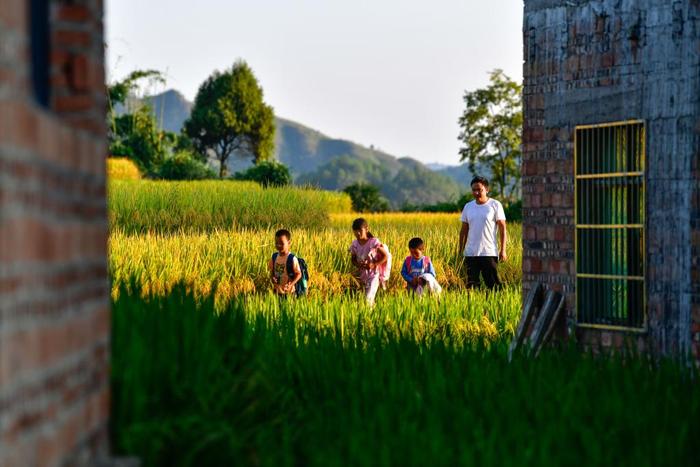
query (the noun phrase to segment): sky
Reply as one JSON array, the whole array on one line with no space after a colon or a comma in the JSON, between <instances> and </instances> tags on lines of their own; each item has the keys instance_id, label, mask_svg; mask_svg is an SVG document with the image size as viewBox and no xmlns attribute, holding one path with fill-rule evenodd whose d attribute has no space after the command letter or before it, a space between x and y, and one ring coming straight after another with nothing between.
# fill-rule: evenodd
<instances>
[{"instance_id":1,"label":"sky","mask_svg":"<svg viewBox=\"0 0 700 467\"><path fill-rule=\"evenodd\" d=\"M107 73L109 81L120 79L135 69L156 69L166 73L167 85L152 92L175 88L192 101L200 84L215 70L225 70L239 58L249 63L264 91L265 100L280 117L290 119L330 136L377 148L399 157L411 157L426 163L459 164L458 118L464 109L463 93L487 85L489 71L499 68L516 81L522 80L522 0L293 0L106 0Z\"/></svg>"}]
</instances>

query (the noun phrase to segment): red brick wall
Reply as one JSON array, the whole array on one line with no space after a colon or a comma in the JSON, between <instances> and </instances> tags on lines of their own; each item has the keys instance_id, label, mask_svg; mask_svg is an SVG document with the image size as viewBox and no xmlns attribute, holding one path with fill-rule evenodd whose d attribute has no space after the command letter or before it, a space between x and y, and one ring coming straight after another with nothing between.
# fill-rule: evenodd
<instances>
[{"instance_id":1,"label":"red brick wall","mask_svg":"<svg viewBox=\"0 0 700 467\"><path fill-rule=\"evenodd\" d=\"M3 467L90 465L108 453L107 424L109 409L108 375L110 316L106 253L107 230L105 196L105 108L103 42L103 8L101 0L51 1L50 109L42 108L34 102L30 78L27 1L3 0L0 5L0 463Z\"/></svg>"}]
</instances>

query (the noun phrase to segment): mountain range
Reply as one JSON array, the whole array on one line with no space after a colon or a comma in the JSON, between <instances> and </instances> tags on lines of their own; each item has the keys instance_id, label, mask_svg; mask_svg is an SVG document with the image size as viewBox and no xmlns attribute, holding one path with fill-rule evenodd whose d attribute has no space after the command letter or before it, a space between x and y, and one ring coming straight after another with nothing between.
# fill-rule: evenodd
<instances>
[{"instance_id":1,"label":"mountain range","mask_svg":"<svg viewBox=\"0 0 700 467\"><path fill-rule=\"evenodd\" d=\"M419 161L406 157L400 158L371 147L366 147L347 140L332 138L318 131L293 121L276 116L275 158L289 167L296 183L315 186L331 190L341 190L354 182L364 182L376 185L394 208L410 205L426 205L455 200L466 191L471 176L465 164L458 166L449 166L438 164L425 165ZM162 129L178 133L191 112L193 104L176 90L170 90L147 98ZM226 164L231 173L247 169L252 163L250 157L240 158L231 156Z\"/></svg>"}]
</instances>

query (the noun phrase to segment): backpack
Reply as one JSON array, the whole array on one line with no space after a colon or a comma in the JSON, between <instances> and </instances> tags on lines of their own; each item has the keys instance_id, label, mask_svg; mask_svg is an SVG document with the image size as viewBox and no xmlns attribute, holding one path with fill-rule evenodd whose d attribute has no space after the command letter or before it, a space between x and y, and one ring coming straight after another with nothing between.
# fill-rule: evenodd
<instances>
[{"instance_id":1,"label":"backpack","mask_svg":"<svg viewBox=\"0 0 700 467\"><path fill-rule=\"evenodd\" d=\"M424 255L422 258L422 273L425 273L429 268L431 261L429 257ZM411 267L412 256L408 255L404 261L404 265L407 271L410 273Z\"/></svg>"},{"instance_id":2,"label":"backpack","mask_svg":"<svg viewBox=\"0 0 700 467\"><path fill-rule=\"evenodd\" d=\"M297 256L290 252L287 259L286 264L287 275L292 278L294 274L293 264L293 260L296 256L301 273L301 278L295 285L295 295L298 297L305 295L307 293L308 289L309 276L307 264L303 258ZM279 253L275 252L272 256L273 265L275 263Z\"/></svg>"},{"instance_id":3,"label":"backpack","mask_svg":"<svg viewBox=\"0 0 700 467\"><path fill-rule=\"evenodd\" d=\"M377 271L379 275L379 279L383 286L388 281L390 276L392 264L392 255L387 245L385 244L380 244L381 247L383 245L387 253L387 261L382 264L377 266Z\"/></svg>"}]
</instances>

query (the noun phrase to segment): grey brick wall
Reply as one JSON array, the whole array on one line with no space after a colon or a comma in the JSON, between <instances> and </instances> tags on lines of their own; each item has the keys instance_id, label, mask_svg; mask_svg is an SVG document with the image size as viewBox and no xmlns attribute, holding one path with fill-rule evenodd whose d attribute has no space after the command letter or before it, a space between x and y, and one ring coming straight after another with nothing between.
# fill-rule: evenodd
<instances>
[{"instance_id":1,"label":"grey brick wall","mask_svg":"<svg viewBox=\"0 0 700 467\"><path fill-rule=\"evenodd\" d=\"M684 354L692 352L700 359L700 295L698 255L700 248L699 194L700 70L700 2L696 0L525 0L524 33L524 94L523 173L524 241L523 275L525 294L535 281L542 281L566 294L570 329L575 329L574 200L573 135L574 126L632 119L645 119L647 132L647 277L648 333L630 338L638 345L661 354ZM618 332L578 330L578 338L590 344L621 345L631 337Z\"/></svg>"}]
</instances>

